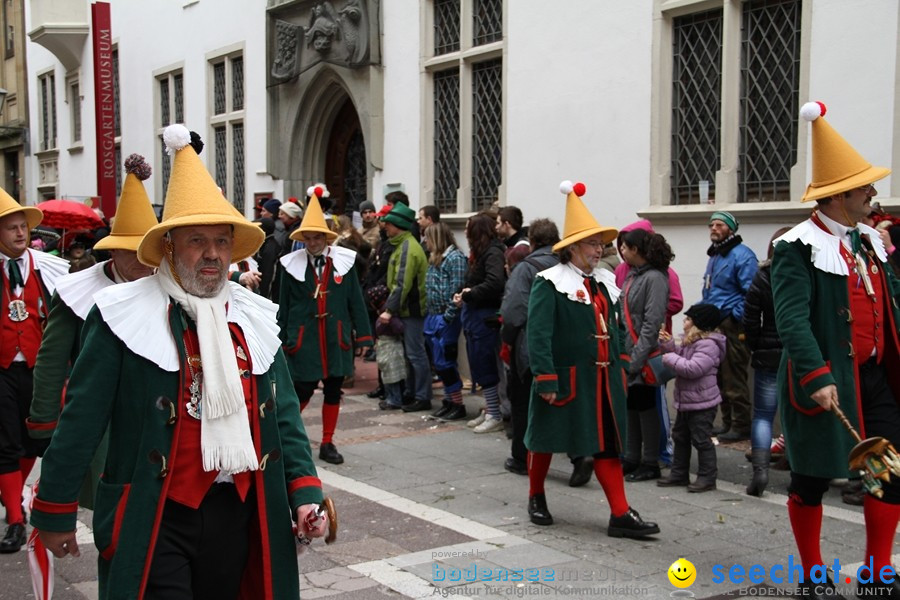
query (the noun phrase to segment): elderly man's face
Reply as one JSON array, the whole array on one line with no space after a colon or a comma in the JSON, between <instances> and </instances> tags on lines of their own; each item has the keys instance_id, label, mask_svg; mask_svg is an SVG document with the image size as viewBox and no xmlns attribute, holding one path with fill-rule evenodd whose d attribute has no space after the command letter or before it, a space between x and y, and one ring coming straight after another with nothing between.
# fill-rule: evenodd
<instances>
[{"instance_id":1,"label":"elderly man's face","mask_svg":"<svg viewBox=\"0 0 900 600\"><path fill-rule=\"evenodd\" d=\"M13 258L18 258L28 247L29 230L26 218L24 214L20 212L12 214L0 219L0 243L8 250L14 254Z\"/></svg>"},{"instance_id":2,"label":"elderly man's face","mask_svg":"<svg viewBox=\"0 0 900 600\"><path fill-rule=\"evenodd\" d=\"M136 252L122 249L112 249L110 254L118 274L126 281L135 281L141 278L149 276L153 273L153 269L145 265L138 260Z\"/></svg>"},{"instance_id":3,"label":"elderly man's face","mask_svg":"<svg viewBox=\"0 0 900 600\"><path fill-rule=\"evenodd\" d=\"M225 284L233 250L233 234L231 225L210 225L208 226L186 226L173 229L170 233L173 249L173 256L176 272L185 291L192 295L206 298L216 296Z\"/></svg>"}]
</instances>

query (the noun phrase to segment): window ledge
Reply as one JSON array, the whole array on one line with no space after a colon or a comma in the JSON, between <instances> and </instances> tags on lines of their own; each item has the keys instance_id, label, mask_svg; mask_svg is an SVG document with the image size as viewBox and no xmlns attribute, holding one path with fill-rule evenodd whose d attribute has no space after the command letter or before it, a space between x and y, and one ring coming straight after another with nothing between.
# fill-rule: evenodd
<instances>
[{"instance_id":1,"label":"window ledge","mask_svg":"<svg viewBox=\"0 0 900 600\"><path fill-rule=\"evenodd\" d=\"M655 224L686 225L707 224L710 216L715 212L721 210L730 212L736 216L741 223L762 223L800 221L808 217L816 202L782 201L776 202L734 203L652 206L637 212L638 216L651 220ZM891 206L885 201L880 201L886 209ZM896 201L896 205L900 210L900 197Z\"/></svg>"},{"instance_id":2,"label":"window ledge","mask_svg":"<svg viewBox=\"0 0 900 600\"><path fill-rule=\"evenodd\" d=\"M83 144L81 142L77 142L79 143L74 144L67 149L68 153L71 154L77 154L83 152L84 148Z\"/></svg>"}]
</instances>

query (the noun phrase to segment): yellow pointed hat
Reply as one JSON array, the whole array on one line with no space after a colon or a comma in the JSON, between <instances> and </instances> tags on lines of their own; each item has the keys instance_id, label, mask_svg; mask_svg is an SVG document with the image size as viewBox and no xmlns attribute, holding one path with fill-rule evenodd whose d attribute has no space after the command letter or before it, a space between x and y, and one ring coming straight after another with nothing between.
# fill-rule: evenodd
<instances>
[{"instance_id":1,"label":"yellow pointed hat","mask_svg":"<svg viewBox=\"0 0 900 600\"><path fill-rule=\"evenodd\" d=\"M587 189L582 182L573 183L567 180L560 183L560 191L566 195L566 211L563 236L562 240L553 246L553 251L557 251L576 242L596 234L602 234L602 240L604 244L612 242L619 232L614 228L600 225L587 209L581 199Z\"/></svg>"},{"instance_id":2,"label":"yellow pointed hat","mask_svg":"<svg viewBox=\"0 0 900 600\"><path fill-rule=\"evenodd\" d=\"M303 242L302 233L305 232L324 233L329 244L338 238L337 233L328 228L324 216L319 200L320 197L327 198L330 194L325 185L320 183L312 186L307 190L307 194L310 198L300 226L290 235L290 239Z\"/></svg>"},{"instance_id":3,"label":"yellow pointed hat","mask_svg":"<svg viewBox=\"0 0 900 600\"><path fill-rule=\"evenodd\" d=\"M803 119L812 123L812 180L802 198L803 202L824 198L878 181L891 173L889 168L873 166L860 155L841 135L836 132L824 118L826 107L822 102L808 102L801 107L800 114Z\"/></svg>"},{"instance_id":4,"label":"yellow pointed hat","mask_svg":"<svg viewBox=\"0 0 900 600\"><path fill-rule=\"evenodd\" d=\"M94 245L94 249L101 250L118 249L132 251L137 251L139 245L146 232L157 224L156 216L142 182L149 178L153 171L140 154L130 154L124 164L126 175L113 226L109 235L103 238Z\"/></svg>"},{"instance_id":5,"label":"yellow pointed hat","mask_svg":"<svg viewBox=\"0 0 900 600\"><path fill-rule=\"evenodd\" d=\"M139 261L149 266L158 267L163 257L162 239L169 230L180 227L194 225L232 225L234 234L234 243L232 251L232 262L238 262L253 255L264 241L265 235L261 228L249 221L228 202L190 144L190 133L184 125L177 124L166 127L163 136L169 154L175 153L165 201L162 221L147 232L137 248Z\"/></svg>"},{"instance_id":6,"label":"yellow pointed hat","mask_svg":"<svg viewBox=\"0 0 900 600\"><path fill-rule=\"evenodd\" d=\"M15 213L20 212L24 213L29 230L37 227L41 222L43 218L43 212L38 208L31 206L24 206L20 204L4 190L0 187L0 219Z\"/></svg>"}]
</instances>

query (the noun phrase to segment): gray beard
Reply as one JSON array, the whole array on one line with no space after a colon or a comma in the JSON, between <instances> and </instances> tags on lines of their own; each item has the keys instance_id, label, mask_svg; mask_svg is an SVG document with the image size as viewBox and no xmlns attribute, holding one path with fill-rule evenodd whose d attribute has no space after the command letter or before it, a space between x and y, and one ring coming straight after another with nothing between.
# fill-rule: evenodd
<instances>
[{"instance_id":1,"label":"gray beard","mask_svg":"<svg viewBox=\"0 0 900 600\"><path fill-rule=\"evenodd\" d=\"M195 270L191 271L176 256L174 261L175 263L175 269L183 289L189 294L202 298L208 298L215 297L221 290L224 286L227 280L227 270L223 269L220 263L216 261L199 261L195 266ZM200 273L200 269L207 266L214 266L220 271L220 276L213 280L204 279Z\"/></svg>"}]
</instances>

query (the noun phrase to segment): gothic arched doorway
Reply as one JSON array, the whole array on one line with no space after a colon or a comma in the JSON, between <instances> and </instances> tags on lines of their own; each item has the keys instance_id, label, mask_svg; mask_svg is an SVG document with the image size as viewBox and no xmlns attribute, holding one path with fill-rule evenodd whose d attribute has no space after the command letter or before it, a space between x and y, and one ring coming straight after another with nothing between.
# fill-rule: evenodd
<instances>
[{"instance_id":1,"label":"gothic arched doorway","mask_svg":"<svg viewBox=\"0 0 900 600\"><path fill-rule=\"evenodd\" d=\"M367 166L365 145L358 115L350 99L347 99L334 120L328 140L325 169L325 182L335 201L333 208L335 214L349 214L359 209L359 204L367 198Z\"/></svg>"}]
</instances>

